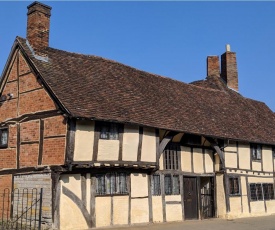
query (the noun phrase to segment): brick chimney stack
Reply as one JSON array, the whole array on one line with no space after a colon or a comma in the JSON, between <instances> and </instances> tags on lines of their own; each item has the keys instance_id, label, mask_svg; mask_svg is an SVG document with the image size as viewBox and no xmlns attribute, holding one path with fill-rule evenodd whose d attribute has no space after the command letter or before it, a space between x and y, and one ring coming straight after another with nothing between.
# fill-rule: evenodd
<instances>
[{"instance_id":1,"label":"brick chimney stack","mask_svg":"<svg viewBox=\"0 0 275 230\"><path fill-rule=\"evenodd\" d=\"M39 2L34 2L28 6L27 21L27 39L29 43L33 49L36 55L43 56L43 50L47 47L49 46L49 31L50 25L51 7L50 7Z\"/></svg>"},{"instance_id":2,"label":"brick chimney stack","mask_svg":"<svg viewBox=\"0 0 275 230\"><path fill-rule=\"evenodd\" d=\"M230 46L228 45L226 45L226 51L225 53L221 55L221 76L223 80L227 83L227 86L237 91L238 91L238 75L236 57L236 53L230 51Z\"/></svg>"},{"instance_id":3,"label":"brick chimney stack","mask_svg":"<svg viewBox=\"0 0 275 230\"><path fill-rule=\"evenodd\" d=\"M220 71L219 56L208 56L207 59L207 76L220 76Z\"/></svg>"}]
</instances>

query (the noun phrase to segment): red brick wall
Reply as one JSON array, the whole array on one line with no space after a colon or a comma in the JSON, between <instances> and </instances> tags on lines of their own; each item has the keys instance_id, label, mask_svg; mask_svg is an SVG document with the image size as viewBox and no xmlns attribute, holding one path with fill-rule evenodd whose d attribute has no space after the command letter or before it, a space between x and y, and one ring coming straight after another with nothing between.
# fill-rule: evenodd
<instances>
[{"instance_id":1,"label":"red brick wall","mask_svg":"<svg viewBox=\"0 0 275 230\"><path fill-rule=\"evenodd\" d=\"M36 144L25 144L21 145L20 150L20 168L23 167L37 166L38 162L39 145L38 143Z\"/></svg>"},{"instance_id":2,"label":"red brick wall","mask_svg":"<svg viewBox=\"0 0 275 230\"><path fill-rule=\"evenodd\" d=\"M16 168L16 149L14 148L10 148L6 149L0 149L0 169L4 169L3 168L7 169L12 168Z\"/></svg>"},{"instance_id":3,"label":"red brick wall","mask_svg":"<svg viewBox=\"0 0 275 230\"><path fill-rule=\"evenodd\" d=\"M17 159L19 156L19 167L26 167L37 166L38 164L39 153L41 153L43 148L42 165L53 165L64 164L67 126L63 116L59 115L50 115L53 117L36 117L30 120L30 117L37 113L56 110L57 106L31 70L21 53L18 51L13 59L6 85L3 90L3 96L9 93L13 93L13 98L5 101L0 104L0 124L4 121L17 118L14 122L19 121L19 125L13 123L8 126L9 134L8 147L5 149L0 149L0 170L6 168L17 168ZM17 141L20 141L20 153L17 149ZM17 128L20 127L20 134L17 133ZM20 140L16 140L18 135L20 136ZM41 132L43 136L40 137ZM40 130L41 127L44 131Z\"/></svg>"},{"instance_id":4,"label":"red brick wall","mask_svg":"<svg viewBox=\"0 0 275 230\"><path fill-rule=\"evenodd\" d=\"M44 140L43 155L43 159L42 164L45 165L53 165L64 164L65 154L65 145L66 139L64 138L52 138L50 139L46 139Z\"/></svg>"},{"instance_id":5,"label":"red brick wall","mask_svg":"<svg viewBox=\"0 0 275 230\"><path fill-rule=\"evenodd\" d=\"M38 120L31 120L33 121L25 122L20 124L20 136L21 142L32 141L39 141L40 131L40 121Z\"/></svg>"},{"instance_id":6,"label":"red brick wall","mask_svg":"<svg viewBox=\"0 0 275 230\"><path fill-rule=\"evenodd\" d=\"M11 202L10 195L9 197L12 187L12 175L0 175L0 212L0 216L4 218L8 216L9 216L10 212L10 208Z\"/></svg>"},{"instance_id":7,"label":"red brick wall","mask_svg":"<svg viewBox=\"0 0 275 230\"><path fill-rule=\"evenodd\" d=\"M45 137L52 136L62 135L66 135L67 128L66 125L66 121L63 116L56 116L54 117L46 118L44 121L44 126L45 124L44 131L44 135Z\"/></svg>"}]
</instances>

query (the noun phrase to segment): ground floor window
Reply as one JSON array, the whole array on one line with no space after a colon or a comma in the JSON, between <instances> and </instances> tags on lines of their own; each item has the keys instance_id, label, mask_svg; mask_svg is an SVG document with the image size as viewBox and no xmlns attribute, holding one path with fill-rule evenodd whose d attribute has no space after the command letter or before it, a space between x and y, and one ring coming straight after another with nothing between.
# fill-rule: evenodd
<instances>
[{"instance_id":1,"label":"ground floor window","mask_svg":"<svg viewBox=\"0 0 275 230\"><path fill-rule=\"evenodd\" d=\"M160 175L156 174L154 175L152 175L152 185L151 187L152 191L152 195L161 195L161 190L160 179Z\"/></svg>"},{"instance_id":2,"label":"ground floor window","mask_svg":"<svg viewBox=\"0 0 275 230\"><path fill-rule=\"evenodd\" d=\"M128 175L126 173L122 172L120 173L114 173L100 174L96 175L96 194L99 195L103 195L122 194L128 194L127 179Z\"/></svg>"},{"instance_id":3,"label":"ground floor window","mask_svg":"<svg viewBox=\"0 0 275 230\"><path fill-rule=\"evenodd\" d=\"M274 199L274 188L272 183L251 183L250 186L250 195L251 201L255 201L268 200Z\"/></svg>"},{"instance_id":4,"label":"ground floor window","mask_svg":"<svg viewBox=\"0 0 275 230\"><path fill-rule=\"evenodd\" d=\"M237 177L229 177L229 195L236 196L236 195L240 195L239 182L239 178Z\"/></svg>"},{"instance_id":5,"label":"ground floor window","mask_svg":"<svg viewBox=\"0 0 275 230\"><path fill-rule=\"evenodd\" d=\"M180 194L179 175L175 175L167 174L164 177L165 193L165 195L178 195Z\"/></svg>"}]
</instances>

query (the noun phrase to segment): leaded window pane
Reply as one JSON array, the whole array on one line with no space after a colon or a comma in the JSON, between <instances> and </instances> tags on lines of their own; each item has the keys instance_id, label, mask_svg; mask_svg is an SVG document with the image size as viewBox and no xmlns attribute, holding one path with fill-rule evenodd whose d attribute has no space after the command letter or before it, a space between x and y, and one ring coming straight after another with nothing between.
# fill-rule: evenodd
<instances>
[{"instance_id":1,"label":"leaded window pane","mask_svg":"<svg viewBox=\"0 0 275 230\"><path fill-rule=\"evenodd\" d=\"M252 201L256 201L257 200L256 189L256 184L252 183L254 184L250 184L250 193L251 199Z\"/></svg>"},{"instance_id":2,"label":"leaded window pane","mask_svg":"<svg viewBox=\"0 0 275 230\"><path fill-rule=\"evenodd\" d=\"M165 195L171 195L172 193L172 182L171 175L165 175L164 179L165 185Z\"/></svg>"},{"instance_id":3,"label":"leaded window pane","mask_svg":"<svg viewBox=\"0 0 275 230\"><path fill-rule=\"evenodd\" d=\"M7 129L3 129L1 133L2 133L1 136L1 145L3 146L7 145L8 139L8 133Z\"/></svg>"},{"instance_id":4,"label":"leaded window pane","mask_svg":"<svg viewBox=\"0 0 275 230\"><path fill-rule=\"evenodd\" d=\"M257 200L263 200L262 187L262 185L260 184L256 184L256 188Z\"/></svg>"},{"instance_id":5,"label":"leaded window pane","mask_svg":"<svg viewBox=\"0 0 275 230\"><path fill-rule=\"evenodd\" d=\"M179 176L178 175L174 175L173 178L173 195L177 195L180 194L180 189L179 180Z\"/></svg>"},{"instance_id":6,"label":"leaded window pane","mask_svg":"<svg viewBox=\"0 0 275 230\"><path fill-rule=\"evenodd\" d=\"M160 175L153 175L152 178L152 195L159 195L161 194L160 181Z\"/></svg>"}]
</instances>

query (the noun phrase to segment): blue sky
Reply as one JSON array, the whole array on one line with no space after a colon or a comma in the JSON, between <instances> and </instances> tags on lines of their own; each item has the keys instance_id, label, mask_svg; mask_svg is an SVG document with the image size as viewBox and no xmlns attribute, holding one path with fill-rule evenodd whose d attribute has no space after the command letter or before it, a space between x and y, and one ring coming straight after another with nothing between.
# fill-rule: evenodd
<instances>
[{"instance_id":1,"label":"blue sky","mask_svg":"<svg viewBox=\"0 0 275 230\"><path fill-rule=\"evenodd\" d=\"M56 48L69 51L100 56L110 59L153 73L179 80L187 83L206 78L206 56L211 55L221 55L225 50L225 44L231 44L231 51L237 52L237 58L239 78L239 91L244 96L265 102L275 112L275 94L273 89L275 84L275 2L204 2L200 1L148 2L95 2L91 1L79 2L73 2L41 1L52 7L50 35L50 46ZM27 6L33 2L26 1L18 1L16 2L0 2L0 70L2 71L16 36L26 37Z\"/></svg>"}]
</instances>

